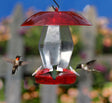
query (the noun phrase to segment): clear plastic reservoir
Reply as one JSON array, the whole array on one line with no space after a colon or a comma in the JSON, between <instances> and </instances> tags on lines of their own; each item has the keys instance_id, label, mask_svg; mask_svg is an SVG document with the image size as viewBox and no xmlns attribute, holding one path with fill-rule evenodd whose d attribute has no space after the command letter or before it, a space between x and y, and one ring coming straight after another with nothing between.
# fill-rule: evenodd
<instances>
[{"instance_id":1,"label":"clear plastic reservoir","mask_svg":"<svg viewBox=\"0 0 112 103\"><path fill-rule=\"evenodd\" d=\"M56 65L62 68L67 68L67 67L69 64L73 50L73 43L70 31L68 26L44 26L43 29L39 43L39 49L42 61L44 68L52 68L50 67Z\"/></svg>"}]
</instances>

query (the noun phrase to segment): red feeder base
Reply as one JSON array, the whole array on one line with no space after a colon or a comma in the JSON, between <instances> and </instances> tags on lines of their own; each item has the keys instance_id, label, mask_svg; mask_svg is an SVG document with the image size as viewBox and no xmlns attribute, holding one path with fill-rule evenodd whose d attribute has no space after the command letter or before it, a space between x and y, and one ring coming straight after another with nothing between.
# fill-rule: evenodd
<instances>
[{"instance_id":1,"label":"red feeder base","mask_svg":"<svg viewBox=\"0 0 112 103\"><path fill-rule=\"evenodd\" d=\"M50 69L44 68L46 69L43 69L37 72L36 76L35 74L36 83L43 84L52 84L50 85L55 84L73 84L76 80L76 75L71 71L67 69L63 69L63 73L61 75L57 75L56 79L55 80L49 75L51 74L45 74L50 71L48 70Z\"/></svg>"}]
</instances>

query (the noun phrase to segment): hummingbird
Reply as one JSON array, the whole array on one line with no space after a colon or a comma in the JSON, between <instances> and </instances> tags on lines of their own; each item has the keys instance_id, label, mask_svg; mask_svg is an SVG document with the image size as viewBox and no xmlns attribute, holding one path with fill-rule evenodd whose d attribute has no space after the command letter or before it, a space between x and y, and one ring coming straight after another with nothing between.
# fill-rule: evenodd
<instances>
[{"instance_id":1,"label":"hummingbird","mask_svg":"<svg viewBox=\"0 0 112 103\"><path fill-rule=\"evenodd\" d=\"M62 73L63 73L63 69L62 68L57 66L58 65L52 65L54 66L50 66L52 67L48 73L46 74L50 74L51 77L55 80L57 76L58 75Z\"/></svg>"},{"instance_id":2,"label":"hummingbird","mask_svg":"<svg viewBox=\"0 0 112 103\"><path fill-rule=\"evenodd\" d=\"M54 80L55 80L59 72L57 70L57 65L54 65L53 67L53 71L48 72Z\"/></svg>"},{"instance_id":3,"label":"hummingbird","mask_svg":"<svg viewBox=\"0 0 112 103\"><path fill-rule=\"evenodd\" d=\"M61 73L62 73L63 69L59 67L56 65L55 64L52 68L51 64L50 66L47 66L52 69L49 69L49 72L43 74L43 75L46 74L50 74L51 77L55 80L58 74ZM40 69L41 71L42 66L40 66L40 67L36 69L34 73L33 72L32 76L36 75L36 74Z\"/></svg>"},{"instance_id":4,"label":"hummingbird","mask_svg":"<svg viewBox=\"0 0 112 103\"><path fill-rule=\"evenodd\" d=\"M88 71L98 71L94 69L95 61L97 60L92 60L86 63L78 64L76 68L77 69L82 69Z\"/></svg>"},{"instance_id":5,"label":"hummingbird","mask_svg":"<svg viewBox=\"0 0 112 103\"><path fill-rule=\"evenodd\" d=\"M16 56L16 58L15 59L5 58L3 59L6 61L12 64L13 64L12 73L13 76L20 65L21 66L28 64L28 62L22 61L20 61L21 56Z\"/></svg>"},{"instance_id":6,"label":"hummingbird","mask_svg":"<svg viewBox=\"0 0 112 103\"><path fill-rule=\"evenodd\" d=\"M57 66L58 65L53 65L52 69L50 69L50 71L46 74L50 74L51 77L55 80L58 74L59 75L61 73L63 73L63 69L62 68Z\"/></svg>"}]
</instances>

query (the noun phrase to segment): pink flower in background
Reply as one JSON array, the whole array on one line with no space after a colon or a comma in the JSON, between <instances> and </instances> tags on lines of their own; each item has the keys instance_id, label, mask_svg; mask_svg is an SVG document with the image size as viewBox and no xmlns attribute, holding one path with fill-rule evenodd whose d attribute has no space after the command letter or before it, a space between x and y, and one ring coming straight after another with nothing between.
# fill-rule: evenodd
<instances>
[{"instance_id":1,"label":"pink flower in background","mask_svg":"<svg viewBox=\"0 0 112 103\"><path fill-rule=\"evenodd\" d=\"M101 17L97 19L97 21L98 25L102 28L107 28L108 23L109 25L109 20L105 17Z\"/></svg>"},{"instance_id":2,"label":"pink flower in background","mask_svg":"<svg viewBox=\"0 0 112 103\"><path fill-rule=\"evenodd\" d=\"M74 103L74 99L66 94L63 94L63 96L62 94L60 98L61 102L62 103Z\"/></svg>"},{"instance_id":3,"label":"pink flower in background","mask_svg":"<svg viewBox=\"0 0 112 103\"><path fill-rule=\"evenodd\" d=\"M69 96L74 98L78 96L78 90L74 88L70 88L69 90L68 88L68 94Z\"/></svg>"},{"instance_id":4,"label":"pink flower in background","mask_svg":"<svg viewBox=\"0 0 112 103\"><path fill-rule=\"evenodd\" d=\"M0 89L4 88L3 87L3 82L4 81L0 80Z\"/></svg>"},{"instance_id":5,"label":"pink flower in background","mask_svg":"<svg viewBox=\"0 0 112 103\"><path fill-rule=\"evenodd\" d=\"M109 102L112 103L112 95L110 95L109 98Z\"/></svg>"},{"instance_id":6,"label":"pink flower in background","mask_svg":"<svg viewBox=\"0 0 112 103\"><path fill-rule=\"evenodd\" d=\"M28 82L29 81L25 79L24 82L24 88L27 89L29 88Z\"/></svg>"},{"instance_id":7,"label":"pink flower in background","mask_svg":"<svg viewBox=\"0 0 112 103\"><path fill-rule=\"evenodd\" d=\"M96 64L95 67L95 69L99 71L104 72L106 71L106 67L105 66L100 64Z\"/></svg>"},{"instance_id":8,"label":"pink flower in background","mask_svg":"<svg viewBox=\"0 0 112 103\"><path fill-rule=\"evenodd\" d=\"M103 40L103 45L107 47L111 47L112 45L112 41L111 37L105 37Z\"/></svg>"},{"instance_id":9,"label":"pink flower in background","mask_svg":"<svg viewBox=\"0 0 112 103\"><path fill-rule=\"evenodd\" d=\"M82 59L86 59L87 57L87 56L83 51L82 53L81 51L80 56Z\"/></svg>"},{"instance_id":10,"label":"pink flower in background","mask_svg":"<svg viewBox=\"0 0 112 103\"><path fill-rule=\"evenodd\" d=\"M20 28L18 31L21 36L24 36L28 30L27 28Z\"/></svg>"},{"instance_id":11,"label":"pink flower in background","mask_svg":"<svg viewBox=\"0 0 112 103\"><path fill-rule=\"evenodd\" d=\"M63 94L64 92L64 91L61 87L57 87L56 94L59 95Z\"/></svg>"}]
</instances>

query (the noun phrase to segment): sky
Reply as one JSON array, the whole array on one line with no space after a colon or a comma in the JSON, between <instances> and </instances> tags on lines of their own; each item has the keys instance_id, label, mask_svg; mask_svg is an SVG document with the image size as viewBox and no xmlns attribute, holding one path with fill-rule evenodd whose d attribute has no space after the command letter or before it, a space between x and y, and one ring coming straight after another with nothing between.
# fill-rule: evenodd
<instances>
[{"instance_id":1,"label":"sky","mask_svg":"<svg viewBox=\"0 0 112 103\"><path fill-rule=\"evenodd\" d=\"M103 16L107 17L111 19L112 17L112 0L56 0L60 6L60 10L63 11L67 11L73 9L76 11L83 11L84 7L87 5L92 5L96 7L98 16ZM33 7L37 10L41 10L45 11L49 6L54 5L55 7L55 2L54 4L53 0L0 0L0 19L12 14L14 8L17 3L21 3L23 5L24 11L25 11L29 10L27 9Z\"/></svg>"}]
</instances>

